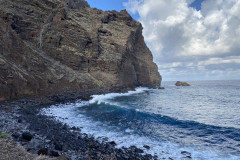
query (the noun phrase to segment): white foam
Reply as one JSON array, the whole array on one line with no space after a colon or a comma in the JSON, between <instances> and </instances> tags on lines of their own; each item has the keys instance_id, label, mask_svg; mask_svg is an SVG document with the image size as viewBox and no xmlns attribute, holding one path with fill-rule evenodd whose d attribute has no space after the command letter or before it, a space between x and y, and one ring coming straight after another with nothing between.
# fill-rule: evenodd
<instances>
[{"instance_id":1,"label":"white foam","mask_svg":"<svg viewBox=\"0 0 240 160\"><path fill-rule=\"evenodd\" d=\"M117 97L126 96L130 96L130 95L142 93L148 90L150 90L149 88L143 87L139 87L134 90L136 91L129 91L126 93L111 93L100 95L96 95L90 96L93 98L88 102L92 104L95 103L99 104L102 103L112 104L109 100Z\"/></svg>"},{"instance_id":2,"label":"white foam","mask_svg":"<svg viewBox=\"0 0 240 160\"><path fill-rule=\"evenodd\" d=\"M106 97L111 98L118 96L120 94L108 94L100 98L95 97L95 100L91 102L72 103L68 104L63 104L45 109L42 110L42 114L50 116L55 116L56 119L71 126L81 127L83 133L91 134L96 138L102 140L98 137L107 137L109 141L114 141L117 143L117 147L129 147L134 145L142 149L147 153L154 155L158 155L161 159L165 158L167 159L170 157L176 160L180 160L187 159L180 151L186 151L191 153L192 159L197 160L208 160L212 159L217 160L237 160L240 158L235 156L231 156L223 157L218 155L212 151L200 151L196 149L192 148L186 148L182 147L175 143L171 142L163 142L159 140L153 139L150 137L141 136L134 134L133 130L127 129L123 131L119 129L114 128L103 123L95 121L92 119L81 114L77 111L80 107L101 101L102 102ZM142 146L147 145L151 147L149 151Z\"/></svg>"}]
</instances>

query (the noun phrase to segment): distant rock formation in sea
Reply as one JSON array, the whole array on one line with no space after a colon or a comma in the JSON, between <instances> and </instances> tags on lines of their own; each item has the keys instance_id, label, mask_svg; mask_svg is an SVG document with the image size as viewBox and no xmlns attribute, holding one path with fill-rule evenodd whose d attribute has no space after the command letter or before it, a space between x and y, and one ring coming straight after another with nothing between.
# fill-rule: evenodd
<instances>
[{"instance_id":1,"label":"distant rock formation in sea","mask_svg":"<svg viewBox=\"0 0 240 160\"><path fill-rule=\"evenodd\" d=\"M90 8L87 2L83 0L0 0L0 101L8 100L36 95L46 95L82 91L91 89L114 88L133 88L137 86L144 86L151 87L160 86L161 82L161 77L158 71L157 65L153 61L152 55L145 43L142 34L142 25L136 21L124 9L120 12L114 11L102 11L95 8Z\"/></svg>"},{"instance_id":2,"label":"distant rock formation in sea","mask_svg":"<svg viewBox=\"0 0 240 160\"><path fill-rule=\"evenodd\" d=\"M177 81L175 84L177 86L189 86L191 85L186 82Z\"/></svg>"}]
</instances>

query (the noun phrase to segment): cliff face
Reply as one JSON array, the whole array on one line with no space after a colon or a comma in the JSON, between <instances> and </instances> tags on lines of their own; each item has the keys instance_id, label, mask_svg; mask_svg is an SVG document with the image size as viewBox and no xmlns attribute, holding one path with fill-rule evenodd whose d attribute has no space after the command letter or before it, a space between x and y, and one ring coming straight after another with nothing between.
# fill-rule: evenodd
<instances>
[{"instance_id":1,"label":"cliff face","mask_svg":"<svg viewBox=\"0 0 240 160\"><path fill-rule=\"evenodd\" d=\"M34 95L45 95L69 92L74 92L89 89L136 87L137 86L146 86L151 87L160 85L161 79L156 65L153 61L152 55L145 43L142 34L142 27L140 23L132 19L128 13L124 10L120 12L112 11L108 11L104 12L100 10L92 8L83 0L0 0L0 101Z\"/></svg>"}]
</instances>

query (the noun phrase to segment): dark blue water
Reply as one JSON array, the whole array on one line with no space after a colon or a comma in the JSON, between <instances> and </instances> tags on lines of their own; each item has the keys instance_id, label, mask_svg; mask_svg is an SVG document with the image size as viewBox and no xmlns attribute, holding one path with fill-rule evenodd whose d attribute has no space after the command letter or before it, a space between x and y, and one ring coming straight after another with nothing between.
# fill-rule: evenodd
<instances>
[{"instance_id":1,"label":"dark blue water","mask_svg":"<svg viewBox=\"0 0 240 160\"><path fill-rule=\"evenodd\" d=\"M79 103L63 105L59 110L59 106L51 109L48 113L52 113L59 117L69 117L64 122L69 124L83 127L84 132L93 134L96 137L107 137L111 140L115 140L120 146L125 146L135 145L143 149L143 145L148 145L152 148L148 152L166 158L183 159L182 151L189 151L194 159L240 159L240 81L195 81L190 83L191 87L176 87L173 82L163 82L164 90L148 90L140 87L136 92L125 94L111 94L96 96L91 101L84 104Z\"/></svg>"}]
</instances>

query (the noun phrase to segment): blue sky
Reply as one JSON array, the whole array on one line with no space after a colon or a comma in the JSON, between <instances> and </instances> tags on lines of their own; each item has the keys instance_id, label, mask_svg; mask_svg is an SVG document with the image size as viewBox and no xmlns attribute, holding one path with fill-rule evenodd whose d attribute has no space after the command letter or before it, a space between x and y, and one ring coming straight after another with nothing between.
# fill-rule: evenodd
<instances>
[{"instance_id":1,"label":"blue sky","mask_svg":"<svg viewBox=\"0 0 240 160\"><path fill-rule=\"evenodd\" d=\"M128 2L128 0L86 0L91 7L100 9L105 11L109 10L113 10L120 11L124 9L126 9L123 5L123 3ZM196 0L189 6L196 8L198 10L202 9L201 8L201 3L205 0ZM130 13L133 18L137 20L140 18L138 14L139 13L134 14Z\"/></svg>"},{"instance_id":2,"label":"blue sky","mask_svg":"<svg viewBox=\"0 0 240 160\"><path fill-rule=\"evenodd\" d=\"M154 62L158 65L159 71L165 81L186 80L215 80L236 79L240 79L240 17L240 0L87 0L90 6L96 8L103 10L114 10L119 11L126 8L127 10L133 18L141 22L143 26L143 35L146 43L150 49L154 58Z\"/></svg>"},{"instance_id":3,"label":"blue sky","mask_svg":"<svg viewBox=\"0 0 240 160\"><path fill-rule=\"evenodd\" d=\"M205 0L196 0L190 4L190 6L196 8L198 10L202 9L201 8L201 3Z\"/></svg>"},{"instance_id":4,"label":"blue sky","mask_svg":"<svg viewBox=\"0 0 240 160\"><path fill-rule=\"evenodd\" d=\"M125 9L125 7L123 5L124 2L127 2L127 0L86 0L91 7L100 9L105 11L107 10L111 10L122 11L120 10Z\"/></svg>"},{"instance_id":5,"label":"blue sky","mask_svg":"<svg viewBox=\"0 0 240 160\"><path fill-rule=\"evenodd\" d=\"M109 10L113 10L120 11L124 9L126 9L123 5L123 3L128 2L128 0L86 0L89 4L91 7L100 9L105 11ZM137 20L139 19L139 15L137 14L132 14L130 13L133 18Z\"/></svg>"},{"instance_id":6,"label":"blue sky","mask_svg":"<svg viewBox=\"0 0 240 160\"><path fill-rule=\"evenodd\" d=\"M127 2L127 0L87 0L87 1L91 7L96 8L103 10L115 10L119 11L123 9L124 9L123 2Z\"/></svg>"}]
</instances>

